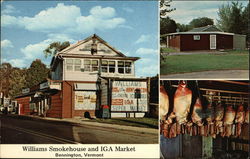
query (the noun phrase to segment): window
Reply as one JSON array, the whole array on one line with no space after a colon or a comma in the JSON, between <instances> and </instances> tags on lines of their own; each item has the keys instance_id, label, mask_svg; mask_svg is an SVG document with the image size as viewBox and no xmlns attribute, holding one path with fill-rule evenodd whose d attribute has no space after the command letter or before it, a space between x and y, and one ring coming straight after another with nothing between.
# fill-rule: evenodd
<instances>
[{"instance_id":1,"label":"window","mask_svg":"<svg viewBox=\"0 0 250 159\"><path fill-rule=\"evenodd\" d=\"M132 70L131 72L132 68L131 70L132 63L130 62L125 62L125 73L127 74L131 74Z\"/></svg>"},{"instance_id":2,"label":"window","mask_svg":"<svg viewBox=\"0 0 250 159\"><path fill-rule=\"evenodd\" d=\"M97 71L98 71L98 60L84 60L84 71L90 72Z\"/></svg>"},{"instance_id":3,"label":"window","mask_svg":"<svg viewBox=\"0 0 250 159\"><path fill-rule=\"evenodd\" d=\"M200 35L194 35L193 38L193 40L200 40Z\"/></svg>"},{"instance_id":4,"label":"window","mask_svg":"<svg viewBox=\"0 0 250 159\"><path fill-rule=\"evenodd\" d=\"M66 70L69 71L73 71L73 59L66 59Z\"/></svg>"},{"instance_id":5,"label":"window","mask_svg":"<svg viewBox=\"0 0 250 159\"><path fill-rule=\"evenodd\" d=\"M98 60L92 60L92 64L91 62L92 67L92 71L98 71Z\"/></svg>"},{"instance_id":6,"label":"window","mask_svg":"<svg viewBox=\"0 0 250 159\"><path fill-rule=\"evenodd\" d=\"M110 61L108 62L109 68L109 73L114 73L115 71L115 61Z\"/></svg>"},{"instance_id":7,"label":"window","mask_svg":"<svg viewBox=\"0 0 250 159\"><path fill-rule=\"evenodd\" d=\"M118 73L124 73L124 68L125 64L124 66L124 61L118 61Z\"/></svg>"},{"instance_id":8,"label":"window","mask_svg":"<svg viewBox=\"0 0 250 159\"><path fill-rule=\"evenodd\" d=\"M74 62L74 71L81 71L81 60L79 59L75 59Z\"/></svg>"},{"instance_id":9,"label":"window","mask_svg":"<svg viewBox=\"0 0 250 159\"><path fill-rule=\"evenodd\" d=\"M84 71L89 71L90 73L91 69L91 60L84 60Z\"/></svg>"},{"instance_id":10,"label":"window","mask_svg":"<svg viewBox=\"0 0 250 159\"><path fill-rule=\"evenodd\" d=\"M102 72L107 73L115 73L115 61L102 60L101 68Z\"/></svg>"},{"instance_id":11,"label":"window","mask_svg":"<svg viewBox=\"0 0 250 159\"><path fill-rule=\"evenodd\" d=\"M101 72L107 73L108 71L108 61L107 60L103 60L101 63Z\"/></svg>"}]
</instances>

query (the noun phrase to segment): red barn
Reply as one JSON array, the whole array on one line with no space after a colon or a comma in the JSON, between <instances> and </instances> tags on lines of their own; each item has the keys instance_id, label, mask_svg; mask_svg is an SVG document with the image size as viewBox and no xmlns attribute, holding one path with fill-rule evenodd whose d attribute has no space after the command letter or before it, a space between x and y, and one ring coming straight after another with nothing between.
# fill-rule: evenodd
<instances>
[{"instance_id":1,"label":"red barn","mask_svg":"<svg viewBox=\"0 0 250 159\"><path fill-rule=\"evenodd\" d=\"M195 28L187 32L179 32L167 34L163 36L162 37L166 39L166 46L169 48L173 48L179 51L183 51L204 50L218 50L239 49L245 49L245 42L246 36L244 35L240 35L232 33L229 33L223 32L214 26L213 25L211 26L202 27L198 28Z\"/></svg>"}]
</instances>

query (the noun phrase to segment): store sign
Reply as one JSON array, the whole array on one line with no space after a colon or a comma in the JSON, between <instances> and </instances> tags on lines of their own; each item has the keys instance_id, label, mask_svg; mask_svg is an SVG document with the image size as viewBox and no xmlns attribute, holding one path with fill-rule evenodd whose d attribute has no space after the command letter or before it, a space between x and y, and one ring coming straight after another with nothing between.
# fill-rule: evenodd
<instances>
[{"instance_id":1,"label":"store sign","mask_svg":"<svg viewBox=\"0 0 250 159\"><path fill-rule=\"evenodd\" d=\"M140 111L144 112L148 111L148 98L147 93L148 95L147 88L147 82L143 81L114 81L112 84L112 100L111 111Z\"/></svg>"},{"instance_id":2,"label":"store sign","mask_svg":"<svg viewBox=\"0 0 250 159\"><path fill-rule=\"evenodd\" d=\"M22 89L22 94L25 94L30 92L30 88L24 88L26 89Z\"/></svg>"},{"instance_id":3,"label":"store sign","mask_svg":"<svg viewBox=\"0 0 250 159\"><path fill-rule=\"evenodd\" d=\"M48 80L47 82L41 83L40 85L40 89L48 88L49 86Z\"/></svg>"},{"instance_id":4,"label":"store sign","mask_svg":"<svg viewBox=\"0 0 250 159\"><path fill-rule=\"evenodd\" d=\"M75 110L96 110L96 91L75 91Z\"/></svg>"},{"instance_id":5,"label":"store sign","mask_svg":"<svg viewBox=\"0 0 250 159\"><path fill-rule=\"evenodd\" d=\"M9 106L10 102L10 98L4 98L4 104L5 108L7 106Z\"/></svg>"}]
</instances>

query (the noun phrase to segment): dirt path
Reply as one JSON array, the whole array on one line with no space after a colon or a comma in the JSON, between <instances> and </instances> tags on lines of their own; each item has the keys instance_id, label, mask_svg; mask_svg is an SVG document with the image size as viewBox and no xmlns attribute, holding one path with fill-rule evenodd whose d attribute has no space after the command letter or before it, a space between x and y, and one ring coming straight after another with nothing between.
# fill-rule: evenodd
<instances>
[{"instance_id":1,"label":"dirt path","mask_svg":"<svg viewBox=\"0 0 250 159\"><path fill-rule=\"evenodd\" d=\"M205 71L199 72L183 73L179 74L161 75L160 78L163 79L241 79L248 80L249 78L249 70L221 70L217 71Z\"/></svg>"}]
</instances>

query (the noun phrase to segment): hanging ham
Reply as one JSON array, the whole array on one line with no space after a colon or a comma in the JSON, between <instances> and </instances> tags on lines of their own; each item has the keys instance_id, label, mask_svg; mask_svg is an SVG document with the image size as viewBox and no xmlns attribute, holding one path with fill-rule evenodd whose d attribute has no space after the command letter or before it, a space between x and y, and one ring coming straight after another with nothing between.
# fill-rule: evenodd
<instances>
[{"instance_id":1,"label":"hanging ham","mask_svg":"<svg viewBox=\"0 0 250 159\"><path fill-rule=\"evenodd\" d=\"M245 116L244 107L241 103L241 105L239 105L237 111L235 120L236 126L236 136L239 136L241 133L241 129L242 125L244 122Z\"/></svg>"},{"instance_id":2,"label":"hanging ham","mask_svg":"<svg viewBox=\"0 0 250 159\"><path fill-rule=\"evenodd\" d=\"M222 133L223 131L223 121L224 111L224 107L221 102L218 102L218 103L215 108L215 130L216 134Z\"/></svg>"},{"instance_id":3,"label":"hanging ham","mask_svg":"<svg viewBox=\"0 0 250 159\"><path fill-rule=\"evenodd\" d=\"M249 108L248 108L245 114L245 118L244 122L247 124L249 124Z\"/></svg>"},{"instance_id":4,"label":"hanging ham","mask_svg":"<svg viewBox=\"0 0 250 159\"><path fill-rule=\"evenodd\" d=\"M160 88L160 118L161 120L165 120L166 118L166 116L169 110L169 98L167 93L164 87L164 86L161 85Z\"/></svg>"},{"instance_id":5,"label":"hanging ham","mask_svg":"<svg viewBox=\"0 0 250 159\"><path fill-rule=\"evenodd\" d=\"M185 81L181 81L179 84L174 96L174 106L173 111L168 118L167 123L172 123L172 119L175 118L176 118L176 120L179 124L183 124L187 122L187 116L189 112L191 104L192 98L192 94L191 90L187 88L187 85Z\"/></svg>"},{"instance_id":6,"label":"hanging ham","mask_svg":"<svg viewBox=\"0 0 250 159\"><path fill-rule=\"evenodd\" d=\"M223 122L225 123L223 123L224 125L224 131L222 136L224 137L225 136L229 137L232 133L232 128L233 122L235 118L236 114L236 111L234 110L232 105L228 105L230 106L227 106Z\"/></svg>"}]
</instances>

